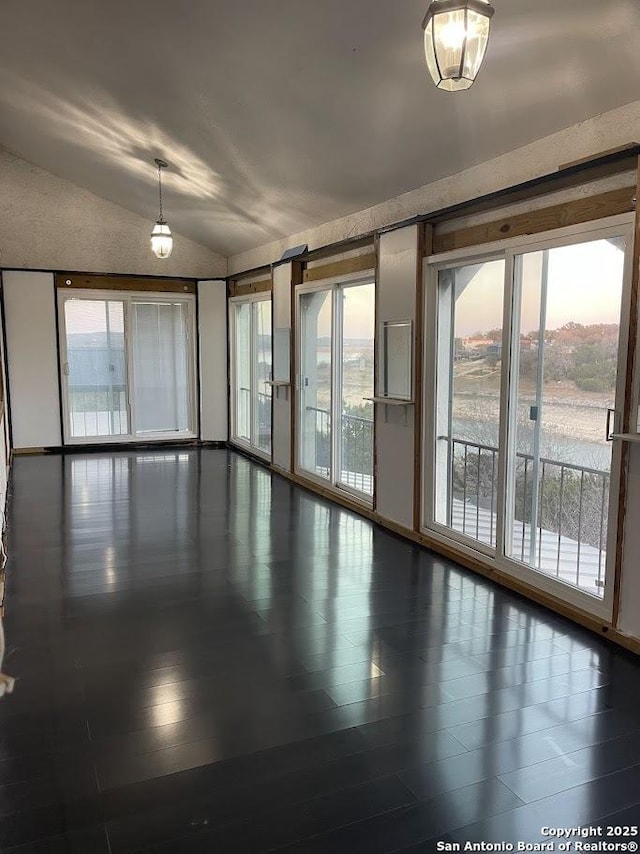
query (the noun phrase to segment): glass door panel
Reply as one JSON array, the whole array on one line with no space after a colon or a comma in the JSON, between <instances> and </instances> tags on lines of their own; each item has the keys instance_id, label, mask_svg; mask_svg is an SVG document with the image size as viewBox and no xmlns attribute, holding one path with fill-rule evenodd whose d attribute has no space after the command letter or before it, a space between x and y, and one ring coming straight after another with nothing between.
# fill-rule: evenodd
<instances>
[{"instance_id":1,"label":"glass door panel","mask_svg":"<svg viewBox=\"0 0 640 854\"><path fill-rule=\"evenodd\" d=\"M89 438L127 435L130 429L128 413L124 323L124 305L123 301L73 298L64 301L64 313L66 340L66 363L65 368L67 392L68 426L70 438Z\"/></svg>"},{"instance_id":2,"label":"glass door panel","mask_svg":"<svg viewBox=\"0 0 640 854\"><path fill-rule=\"evenodd\" d=\"M505 260L492 260L439 271L438 282L436 381L434 520L452 531L494 548L497 542L497 521L503 309Z\"/></svg>"},{"instance_id":3,"label":"glass door panel","mask_svg":"<svg viewBox=\"0 0 640 854\"><path fill-rule=\"evenodd\" d=\"M511 430L506 538L506 555L599 598L604 595L612 443L606 441L608 413L615 405L625 243L623 239L604 239L518 255L515 260L513 358L511 388Z\"/></svg>"},{"instance_id":4,"label":"glass door panel","mask_svg":"<svg viewBox=\"0 0 640 854\"><path fill-rule=\"evenodd\" d=\"M373 495L373 403L364 399L373 396L374 388L375 285L370 283L345 288L339 292L342 302L341 383L341 416L338 473L338 481L343 485L369 495Z\"/></svg>"},{"instance_id":5,"label":"glass door panel","mask_svg":"<svg viewBox=\"0 0 640 854\"><path fill-rule=\"evenodd\" d=\"M236 438L250 442L251 438L251 371L252 357L251 334L252 306L251 302L235 303L234 332L234 338L235 360L234 365L235 395L235 412L234 425Z\"/></svg>"},{"instance_id":6,"label":"glass door panel","mask_svg":"<svg viewBox=\"0 0 640 854\"><path fill-rule=\"evenodd\" d=\"M272 378L272 324L271 315L272 309L270 300L261 300L253 303L254 319L255 351L256 355L255 364L255 376L253 386L255 390L254 401L253 435L252 444L258 449L268 454L271 454L271 436L272 388L269 383Z\"/></svg>"},{"instance_id":7,"label":"glass door panel","mask_svg":"<svg viewBox=\"0 0 640 854\"><path fill-rule=\"evenodd\" d=\"M302 468L320 477L329 479L331 474L331 450L332 367L332 330L333 322L332 301L333 290L301 293L300 298L300 366L299 389L299 463Z\"/></svg>"},{"instance_id":8,"label":"glass door panel","mask_svg":"<svg viewBox=\"0 0 640 854\"><path fill-rule=\"evenodd\" d=\"M189 324L187 317L188 307L183 303L140 302L135 300L132 304L133 350L133 396L135 404L136 433L186 432L190 430Z\"/></svg>"}]
</instances>

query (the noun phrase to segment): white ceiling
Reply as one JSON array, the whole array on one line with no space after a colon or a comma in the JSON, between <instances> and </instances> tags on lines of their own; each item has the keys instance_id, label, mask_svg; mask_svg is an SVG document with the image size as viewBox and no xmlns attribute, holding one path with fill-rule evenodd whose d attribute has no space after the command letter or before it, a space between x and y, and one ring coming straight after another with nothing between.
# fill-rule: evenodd
<instances>
[{"instance_id":1,"label":"white ceiling","mask_svg":"<svg viewBox=\"0 0 640 854\"><path fill-rule=\"evenodd\" d=\"M421 23L428 0L53 0L3 0L0 29L0 145L44 168L152 220L158 215L154 156L166 157L173 171L166 175L166 216L173 229L227 256L364 208L483 161L596 114L638 99L640 90L640 2L630 0L497 0L487 58L476 84L467 92L449 94L434 90L423 57Z\"/></svg>"}]
</instances>

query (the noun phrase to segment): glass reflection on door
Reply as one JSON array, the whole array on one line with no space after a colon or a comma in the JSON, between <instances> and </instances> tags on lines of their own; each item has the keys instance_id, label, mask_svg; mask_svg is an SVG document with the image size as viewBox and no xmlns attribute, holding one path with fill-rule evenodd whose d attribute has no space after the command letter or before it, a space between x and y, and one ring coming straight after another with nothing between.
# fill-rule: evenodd
<instances>
[{"instance_id":1,"label":"glass reflection on door","mask_svg":"<svg viewBox=\"0 0 640 854\"><path fill-rule=\"evenodd\" d=\"M515 257L513 341L510 417L511 430L506 538L507 556L600 598L604 593L612 446L607 440L607 427L615 407L625 242L622 238L593 241L522 254Z\"/></svg>"},{"instance_id":2,"label":"glass reflection on door","mask_svg":"<svg viewBox=\"0 0 640 854\"><path fill-rule=\"evenodd\" d=\"M505 261L501 259L440 270L438 278L435 447L434 520L454 532L495 549L497 539L497 513L498 491L503 308Z\"/></svg>"},{"instance_id":3,"label":"glass reflection on door","mask_svg":"<svg viewBox=\"0 0 640 854\"><path fill-rule=\"evenodd\" d=\"M272 356L271 299L249 299L234 303L233 339L234 343L234 408L233 437L247 444L266 455L271 453L271 402Z\"/></svg>"},{"instance_id":4,"label":"glass reflection on door","mask_svg":"<svg viewBox=\"0 0 640 854\"><path fill-rule=\"evenodd\" d=\"M124 303L118 300L69 298L64 303L64 317L65 327L68 422L69 436L73 438L123 436L129 433Z\"/></svg>"},{"instance_id":5,"label":"glass reflection on door","mask_svg":"<svg viewBox=\"0 0 640 854\"><path fill-rule=\"evenodd\" d=\"M341 366L339 381L341 391L339 459L337 468L338 480L343 485L368 495L373 495L373 403L365 398L373 398L374 384L375 287L374 283L346 287L338 292L342 307L342 335L340 344Z\"/></svg>"},{"instance_id":6,"label":"glass reflection on door","mask_svg":"<svg viewBox=\"0 0 640 854\"><path fill-rule=\"evenodd\" d=\"M332 398L332 327L333 323L332 300L333 290L322 290L300 294L300 363L299 386L299 465L312 474L327 479L331 476L332 425L331 420Z\"/></svg>"},{"instance_id":7,"label":"glass reflection on door","mask_svg":"<svg viewBox=\"0 0 640 854\"><path fill-rule=\"evenodd\" d=\"M253 303L255 344L255 377L253 385L255 390L254 405L254 445L260 450L266 453L271 453L272 388L270 384L272 376L272 308L270 300L261 300Z\"/></svg>"},{"instance_id":8,"label":"glass reflection on door","mask_svg":"<svg viewBox=\"0 0 640 854\"><path fill-rule=\"evenodd\" d=\"M251 440L251 385L252 363L251 328L251 320L252 306L250 302L244 302L235 304L235 436L248 442Z\"/></svg>"}]
</instances>

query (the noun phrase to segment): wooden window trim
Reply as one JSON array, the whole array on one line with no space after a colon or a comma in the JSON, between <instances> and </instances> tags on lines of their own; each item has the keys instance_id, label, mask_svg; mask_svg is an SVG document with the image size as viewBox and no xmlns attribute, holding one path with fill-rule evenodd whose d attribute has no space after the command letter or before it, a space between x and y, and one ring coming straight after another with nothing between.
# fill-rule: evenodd
<instances>
[{"instance_id":1,"label":"wooden window trim","mask_svg":"<svg viewBox=\"0 0 640 854\"><path fill-rule=\"evenodd\" d=\"M303 283L309 283L351 274L375 270L376 266L376 253L372 252L362 255L337 261L321 266L305 269L303 279Z\"/></svg>"}]
</instances>

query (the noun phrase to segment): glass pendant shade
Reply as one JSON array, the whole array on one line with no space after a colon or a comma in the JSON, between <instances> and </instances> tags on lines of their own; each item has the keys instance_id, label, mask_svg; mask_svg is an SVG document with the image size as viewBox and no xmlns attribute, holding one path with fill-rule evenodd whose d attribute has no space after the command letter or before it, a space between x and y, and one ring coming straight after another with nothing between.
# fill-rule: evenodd
<instances>
[{"instance_id":1,"label":"glass pendant shade","mask_svg":"<svg viewBox=\"0 0 640 854\"><path fill-rule=\"evenodd\" d=\"M490 23L494 10L487 0L432 0L423 23L426 62L432 77L437 87L446 91L455 91L468 89L475 80L485 55L489 37Z\"/></svg>"},{"instance_id":2,"label":"glass pendant shade","mask_svg":"<svg viewBox=\"0 0 640 854\"><path fill-rule=\"evenodd\" d=\"M163 220L158 220L155 224L151 234L151 249L158 259L165 259L170 256L173 248L173 238L169 226Z\"/></svg>"},{"instance_id":3,"label":"glass pendant shade","mask_svg":"<svg viewBox=\"0 0 640 854\"><path fill-rule=\"evenodd\" d=\"M168 163L164 160L156 157L154 161L157 167L158 173L159 215L159 217L154 226L150 237L151 249L155 256L160 259L167 259L171 254L173 247L173 238L170 229L163 216L162 175L162 170L168 168Z\"/></svg>"}]
</instances>

